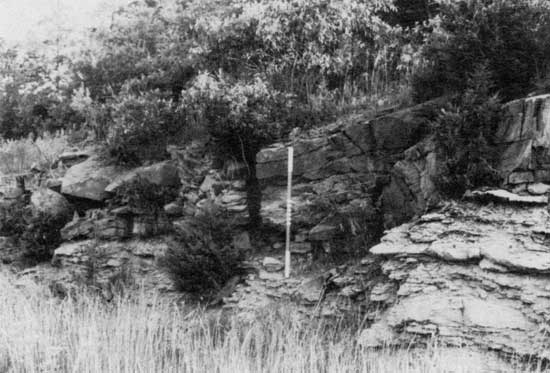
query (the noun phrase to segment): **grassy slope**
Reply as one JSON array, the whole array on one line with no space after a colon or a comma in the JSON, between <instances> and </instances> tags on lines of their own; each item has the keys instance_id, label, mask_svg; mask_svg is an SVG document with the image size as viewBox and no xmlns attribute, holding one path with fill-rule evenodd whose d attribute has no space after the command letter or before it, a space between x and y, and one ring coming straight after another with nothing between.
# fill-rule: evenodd
<instances>
[{"instance_id":1,"label":"grassy slope","mask_svg":"<svg viewBox=\"0 0 550 373\"><path fill-rule=\"evenodd\" d=\"M297 323L290 308L261 312L249 323L239 322L233 317L208 316L202 312L195 311L187 313L172 305L142 296L132 300L122 297L107 305L88 295L82 294L76 299L60 300L47 296L47 291L39 286L14 287L11 275L0 272L0 287L3 291L0 306L0 372L242 372L392 372L483 372L486 357L463 350L452 350L433 347L426 350L394 351L370 351L359 347L356 341L356 329L352 327L329 327L313 323L306 325Z\"/></svg>"}]
</instances>

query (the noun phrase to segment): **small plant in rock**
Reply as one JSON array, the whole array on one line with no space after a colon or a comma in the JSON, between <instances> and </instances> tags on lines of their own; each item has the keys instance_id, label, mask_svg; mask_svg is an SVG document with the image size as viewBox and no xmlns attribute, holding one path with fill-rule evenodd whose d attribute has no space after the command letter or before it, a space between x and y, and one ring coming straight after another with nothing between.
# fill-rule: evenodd
<instances>
[{"instance_id":1,"label":"small plant in rock","mask_svg":"<svg viewBox=\"0 0 550 373\"><path fill-rule=\"evenodd\" d=\"M202 211L179 232L161 262L180 290L208 298L217 291L221 290L228 280L240 273L241 264L244 259L243 253L232 245L232 224L226 212L215 207L209 207Z\"/></svg>"}]
</instances>

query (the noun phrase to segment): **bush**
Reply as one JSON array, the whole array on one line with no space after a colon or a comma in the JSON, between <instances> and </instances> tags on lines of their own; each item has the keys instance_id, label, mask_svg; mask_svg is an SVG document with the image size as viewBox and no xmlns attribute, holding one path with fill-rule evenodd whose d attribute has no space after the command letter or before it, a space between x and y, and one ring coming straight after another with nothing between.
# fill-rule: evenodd
<instances>
[{"instance_id":1,"label":"bush","mask_svg":"<svg viewBox=\"0 0 550 373\"><path fill-rule=\"evenodd\" d=\"M468 189L484 186L490 186L500 184L501 178L494 166L496 151L493 141L498 125L501 120L501 103L497 96L488 94L491 90L489 74L486 66L480 66L475 73L471 75L467 82L468 86L464 94L453 100L434 122L435 137L437 142L439 155L444 162L437 184L442 192L454 197L460 196Z\"/></svg>"},{"instance_id":2,"label":"bush","mask_svg":"<svg viewBox=\"0 0 550 373\"><path fill-rule=\"evenodd\" d=\"M14 236L17 240L18 244L21 248L23 257L34 262L42 262L51 259L54 251L61 243L60 229L64 226L65 221L53 217L47 213L33 212L30 207L21 201L0 208L0 235L5 236Z\"/></svg>"},{"instance_id":3,"label":"bush","mask_svg":"<svg viewBox=\"0 0 550 373\"><path fill-rule=\"evenodd\" d=\"M447 2L440 4L440 17L433 24L433 30L426 43L423 53L426 63L425 68L414 76L413 83L413 95L416 101L420 102L446 94L461 93L466 90L469 75L473 73L479 64L486 64L494 82L490 93L498 93L503 100L509 100L523 96L532 91L537 80L544 74L549 73L550 57L547 50L550 45L550 8L542 2L526 0L476 0L470 1Z\"/></svg>"},{"instance_id":4,"label":"bush","mask_svg":"<svg viewBox=\"0 0 550 373\"><path fill-rule=\"evenodd\" d=\"M184 232L180 232L161 262L179 289L186 292L208 296L213 295L215 291L219 291L230 278L240 273L240 267L244 257L244 253L232 246L232 225L226 212L212 207L203 211L189 222Z\"/></svg>"},{"instance_id":5,"label":"bush","mask_svg":"<svg viewBox=\"0 0 550 373\"><path fill-rule=\"evenodd\" d=\"M180 108L191 126L204 127L216 141L216 153L226 158L228 154L239 161L252 162L255 158L256 153L262 145L280 136L283 130L280 122L276 120L285 106L283 97L262 79L258 77L249 83L241 82L233 82L221 76L217 78L209 74L205 73L198 76L191 87L183 92Z\"/></svg>"},{"instance_id":6,"label":"bush","mask_svg":"<svg viewBox=\"0 0 550 373\"><path fill-rule=\"evenodd\" d=\"M141 212L147 212L153 214L160 212L167 203L174 201L178 194L177 188L169 187L162 187L154 184L144 178L138 176L117 188L114 195L109 201L111 206L127 206L136 211Z\"/></svg>"},{"instance_id":7,"label":"bush","mask_svg":"<svg viewBox=\"0 0 550 373\"><path fill-rule=\"evenodd\" d=\"M166 147L170 140L176 141L182 125L179 120L178 113L173 102L159 91L148 91L144 93L134 93L127 90L117 95L110 104L110 118L113 122L107 130L106 147L109 156L119 164L141 164L146 161L166 159Z\"/></svg>"}]
</instances>

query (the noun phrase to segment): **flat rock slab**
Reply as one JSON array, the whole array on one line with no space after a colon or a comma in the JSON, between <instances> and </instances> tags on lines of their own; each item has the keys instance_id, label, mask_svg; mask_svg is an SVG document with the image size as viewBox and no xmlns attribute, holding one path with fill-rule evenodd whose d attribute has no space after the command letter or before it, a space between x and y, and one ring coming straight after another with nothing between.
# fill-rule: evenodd
<instances>
[{"instance_id":1,"label":"flat rock slab","mask_svg":"<svg viewBox=\"0 0 550 373\"><path fill-rule=\"evenodd\" d=\"M498 189L500 190L479 191L475 191L466 195L465 194L465 198L473 200L485 200L500 203L522 204L531 205L548 205L548 196L543 195L529 196L524 196L520 195L504 190Z\"/></svg>"}]
</instances>

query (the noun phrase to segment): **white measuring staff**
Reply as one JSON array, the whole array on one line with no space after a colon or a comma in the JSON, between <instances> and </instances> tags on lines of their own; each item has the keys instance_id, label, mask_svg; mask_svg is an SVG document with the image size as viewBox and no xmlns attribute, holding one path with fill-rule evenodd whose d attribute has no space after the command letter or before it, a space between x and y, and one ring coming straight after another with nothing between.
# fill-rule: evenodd
<instances>
[{"instance_id":1,"label":"white measuring staff","mask_svg":"<svg viewBox=\"0 0 550 373\"><path fill-rule=\"evenodd\" d=\"M285 278L290 278L291 264L290 242L291 230L291 215L292 205L291 200L292 198L291 193L292 185L293 163L293 148L291 145L288 149L288 169L287 192L287 200L286 223L286 234L285 257Z\"/></svg>"}]
</instances>

